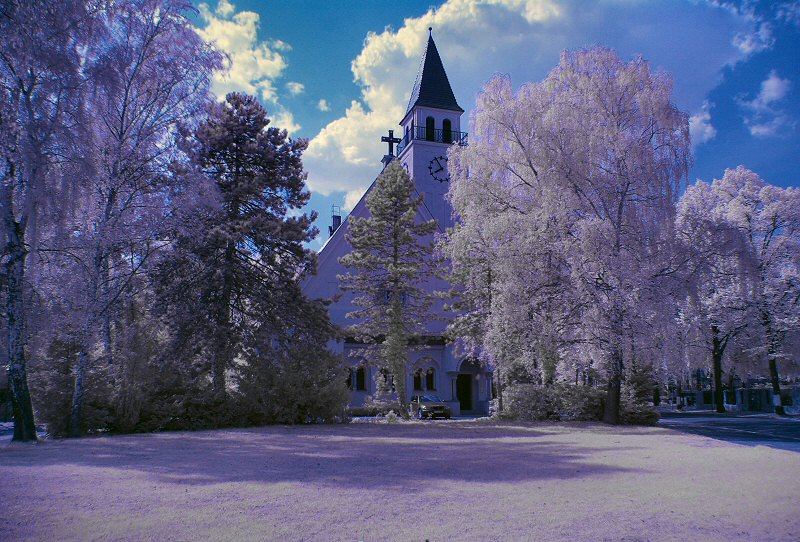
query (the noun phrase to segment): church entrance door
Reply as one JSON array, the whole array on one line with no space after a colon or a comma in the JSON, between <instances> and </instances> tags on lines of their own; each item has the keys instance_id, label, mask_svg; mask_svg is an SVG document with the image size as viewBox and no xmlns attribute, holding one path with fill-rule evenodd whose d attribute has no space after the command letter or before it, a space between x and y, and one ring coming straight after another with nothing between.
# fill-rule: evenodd
<instances>
[{"instance_id":1,"label":"church entrance door","mask_svg":"<svg viewBox=\"0 0 800 542\"><path fill-rule=\"evenodd\" d=\"M471 411L473 407L472 404L472 392L473 374L459 374L457 377L456 386L457 396L460 403L460 409L462 413L466 411Z\"/></svg>"}]
</instances>

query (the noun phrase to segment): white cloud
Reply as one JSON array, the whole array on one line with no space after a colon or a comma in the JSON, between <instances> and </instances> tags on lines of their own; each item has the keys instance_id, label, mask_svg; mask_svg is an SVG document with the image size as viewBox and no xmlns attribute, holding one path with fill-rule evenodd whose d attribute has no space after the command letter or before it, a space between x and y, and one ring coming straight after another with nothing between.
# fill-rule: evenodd
<instances>
[{"instance_id":1,"label":"white cloud","mask_svg":"<svg viewBox=\"0 0 800 542\"><path fill-rule=\"evenodd\" d=\"M708 101L704 101L700 111L690 117L689 122L690 133L693 146L698 146L712 139L716 136L717 131L711 123L711 118L710 109L711 105Z\"/></svg>"},{"instance_id":2,"label":"white cloud","mask_svg":"<svg viewBox=\"0 0 800 542\"><path fill-rule=\"evenodd\" d=\"M769 77L761 83L761 90L756 100L758 107L766 107L771 103L785 97L791 87L791 82L787 79L781 79L777 74L775 70L772 70Z\"/></svg>"},{"instance_id":3,"label":"white cloud","mask_svg":"<svg viewBox=\"0 0 800 542\"><path fill-rule=\"evenodd\" d=\"M294 81L286 83L286 87L290 94L295 96L300 94L304 92L305 88L303 84L298 82L292 82Z\"/></svg>"},{"instance_id":4,"label":"white cloud","mask_svg":"<svg viewBox=\"0 0 800 542\"><path fill-rule=\"evenodd\" d=\"M776 102L780 102L789 92L792 85L790 80L780 78L775 70L772 70L767 78L761 84L759 94L752 100L739 99L738 103L746 112L743 119L751 134L758 137L765 137L779 134L782 129L792 127L794 122Z\"/></svg>"},{"instance_id":5,"label":"white cloud","mask_svg":"<svg viewBox=\"0 0 800 542\"><path fill-rule=\"evenodd\" d=\"M331 108L326 99L320 99L317 105L317 108L319 111L326 112L330 111Z\"/></svg>"},{"instance_id":6,"label":"white cloud","mask_svg":"<svg viewBox=\"0 0 800 542\"><path fill-rule=\"evenodd\" d=\"M366 191L368 187L362 188L358 188L347 192L345 196L344 204L342 206L342 211L350 212L360 200Z\"/></svg>"},{"instance_id":7,"label":"white cloud","mask_svg":"<svg viewBox=\"0 0 800 542\"><path fill-rule=\"evenodd\" d=\"M265 101L277 102L274 81L282 75L287 65L285 59L278 51L281 47L271 47L268 43L258 40L257 33L261 18L257 13L249 11L235 12L235 7L229 0L220 0L213 12L205 2L199 5L200 16L205 26L198 29L198 33L206 40L214 43L217 48L228 54L229 60L227 69L216 73L211 89L218 97L224 97L228 92L239 91L254 95Z\"/></svg>"},{"instance_id":8,"label":"white cloud","mask_svg":"<svg viewBox=\"0 0 800 542\"><path fill-rule=\"evenodd\" d=\"M221 101L228 92L243 92L257 97L266 104L272 120L272 125L286 130L290 133L298 131L301 127L294 119L293 115L279 103L274 81L282 77L287 65L286 61L279 51L287 51L291 49L290 45L279 40L259 41L258 36L260 17L258 13L247 11L236 12L236 6L228 0L220 0L213 12L207 3L199 4L200 17L205 25L197 31L203 38L228 55L228 62L225 70L215 73L211 89ZM287 82L286 87L290 93L295 95L304 91L304 85L296 82Z\"/></svg>"},{"instance_id":9,"label":"white cloud","mask_svg":"<svg viewBox=\"0 0 800 542\"><path fill-rule=\"evenodd\" d=\"M285 129L290 134L295 133L301 129L301 125L296 122L292 113L289 111L282 108L279 108L277 112L271 115L271 121L270 126L276 127L281 129Z\"/></svg>"},{"instance_id":10,"label":"white cloud","mask_svg":"<svg viewBox=\"0 0 800 542\"><path fill-rule=\"evenodd\" d=\"M774 45L774 38L772 34L772 29L770 24L766 22L762 22L759 26L757 31L748 33L739 33L734 36L733 43L736 47L746 55L750 55L754 53L769 49Z\"/></svg>"},{"instance_id":11,"label":"white cloud","mask_svg":"<svg viewBox=\"0 0 800 542\"><path fill-rule=\"evenodd\" d=\"M794 124L788 116L784 114L780 114L766 121L755 121L752 119L745 119L745 124L747 125L751 135L758 137L766 137L779 135L784 128L791 128Z\"/></svg>"},{"instance_id":12,"label":"white cloud","mask_svg":"<svg viewBox=\"0 0 800 542\"><path fill-rule=\"evenodd\" d=\"M273 49L286 52L292 50L291 45L281 40L277 39L273 39L269 41L269 46Z\"/></svg>"},{"instance_id":13,"label":"white cloud","mask_svg":"<svg viewBox=\"0 0 800 542\"><path fill-rule=\"evenodd\" d=\"M226 18L230 16L234 11L235 7L230 1L226 0L219 0L215 13L221 17Z\"/></svg>"},{"instance_id":14,"label":"white cloud","mask_svg":"<svg viewBox=\"0 0 800 542\"><path fill-rule=\"evenodd\" d=\"M792 0L790 1L779 3L776 9L776 13L778 21L784 21L793 24L800 29L800 1L796 0Z\"/></svg>"},{"instance_id":15,"label":"white cloud","mask_svg":"<svg viewBox=\"0 0 800 542\"><path fill-rule=\"evenodd\" d=\"M329 123L311 141L303 160L309 173L308 183L311 189L325 195L338 191L354 194L365 189L380 171L380 160L385 151L379 139L389 129L395 129L404 114L428 35L427 27L432 26L435 40L457 99L467 113L462 119L462 130L467 131L468 114L481 87L495 72L509 73L516 84L544 78L557 63L562 50L601 44L613 47L626 59L640 53L656 67L674 74L676 103L682 108L697 108L721 79L723 68L748 57L742 46L733 46L733 36L770 32L751 17L722 6L689 1L679 5L622 1L588 3L582 0L449 0L418 17L405 19L401 27L368 34L361 52L351 63L354 80L362 91L341 116ZM695 126L707 128L702 134L712 138L710 121L697 118Z\"/></svg>"}]
</instances>

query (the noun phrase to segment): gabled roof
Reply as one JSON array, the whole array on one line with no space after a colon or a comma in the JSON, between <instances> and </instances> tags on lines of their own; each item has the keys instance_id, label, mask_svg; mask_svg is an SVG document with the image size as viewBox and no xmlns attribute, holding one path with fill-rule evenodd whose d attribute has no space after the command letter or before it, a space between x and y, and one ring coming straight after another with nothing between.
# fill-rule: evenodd
<instances>
[{"instance_id":1,"label":"gabled roof","mask_svg":"<svg viewBox=\"0 0 800 542\"><path fill-rule=\"evenodd\" d=\"M430 34L426 50L423 56L417 78L410 99L406 115L416 106L423 106L461 112L465 111L457 103L448 79L436 46Z\"/></svg>"}]
</instances>

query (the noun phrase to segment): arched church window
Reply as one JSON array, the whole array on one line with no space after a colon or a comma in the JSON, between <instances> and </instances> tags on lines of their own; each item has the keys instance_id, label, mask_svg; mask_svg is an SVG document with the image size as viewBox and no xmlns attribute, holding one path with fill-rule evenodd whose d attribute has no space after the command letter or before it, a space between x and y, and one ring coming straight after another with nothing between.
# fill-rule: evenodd
<instances>
[{"instance_id":1,"label":"arched church window","mask_svg":"<svg viewBox=\"0 0 800 542\"><path fill-rule=\"evenodd\" d=\"M394 377L389 371L385 369L380 369L380 375L383 381L383 389L394 392L395 391Z\"/></svg>"},{"instance_id":2,"label":"arched church window","mask_svg":"<svg viewBox=\"0 0 800 542\"><path fill-rule=\"evenodd\" d=\"M422 369L418 369L414 372L413 385L415 391L423 391L422 385L423 379Z\"/></svg>"},{"instance_id":3,"label":"arched church window","mask_svg":"<svg viewBox=\"0 0 800 542\"><path fill-rule=\"evenodd\" d=\"M452 143L452 125L450 119L445 119L443 122L443 142L448 144Z\"/></svg>"},{"instance_id":4,"label":"arched church window","mask_svg":"<svg viewBox=\"0 0 800 542\"><path fill-rule=\"evenodd\" d=\"M436 390L435 372L435 368L429 368L426 373L426 390Z\"/></svg>"},{"instance_id":5,"label":"arched church window","mask_svg":"<svg viewBox=\"0 0 800 542\"><path fill-rule=\"evenodd\" d=\"M366 390L366 372L364 366L357 368L355 375L356 385L356 390L362 391Z\"/></svg>"},{"instance_id":6,"label":"arched church window","mask_svg":"<svg viewBox=\"0 0 800 542\"><path fill-rule=\"evenodd\" d=\"M435 125L434 118L430 116L426 118L426 128L425 139L429 141L434 141Z\"/></svg>"},{"instance_id":7,"label":"arched church window","mask_svg":"<svg viewBox=\"0 0 800 542\"><path fill-rule=\"evenodd\" d=\"M348 373L346 382L347 384L348 389L352 389L353 387L353 380L354 372L352 368L348 368Z\"/></svg>"}]
</instances>

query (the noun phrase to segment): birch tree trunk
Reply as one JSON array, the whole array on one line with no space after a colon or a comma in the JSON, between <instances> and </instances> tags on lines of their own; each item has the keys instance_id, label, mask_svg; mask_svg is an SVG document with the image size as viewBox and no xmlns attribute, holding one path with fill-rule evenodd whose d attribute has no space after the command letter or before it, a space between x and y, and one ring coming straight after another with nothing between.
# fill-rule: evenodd
<instances>
[{"instance_id":1,"label":"birch tree trunk","mask_svg":"<svg viewBox=\"0 0 800 542\"><path fill-rule=\"evenodd\" d=\"M717 413L725 413L724 399L722 387L722 360L725 348L728 339L719 337L720 332L718 326L712 325L712 353L714 390L713 391L715 407Z\"/></svg>"},{"instance_id":2,"label":"birch tree trunk","mask_svg":"<svg viewBox=\"0 0 800 542\"><path fill-rule=\"evenodd\" d=\"M79 352L76 359L76 364L74 368L75 378L68 430L68 436L73 437L79 437L82 432L82 410L85 394L85 380L88 363L88 355L84 346Z\"/></svg>"},{"instance_id":3,"label":"birch tree trunk","mask_svg":"<svg viewBox=\"0 0 800 542\"><path fill-rule=\"evenodd\" d=\"M785 411L782 404L780 386L780 379L777 364L777 355L779 350L780 340L773 328L771 314L766 310L762 310L762 314L761 318L767 341L767 353L769 370L773 393L773 404L775 409L775 413L779 415L785 415Z\"/></svg>"},{"instance_id":4,"label":"birch tree trunk","mask_svg":"<svg viewBox=\"0 0 800 542\"><path fill-rule=\"evenodd\" d=\"M611 424L615 424L619 423L619 419L621 402L621 387L623 368L623 354L621 349L617 343L616 345L612 345L611 352L611 361L610 374L607 386L607 396L603 416L603 422Z\"/></svg>"},{"instance_id":5,"label":"birch tree trunk","mask_svg":"<svg viewBox=\"0 0 800 542\"><path fill-rule=\"evenodd\" d=\"M36 441L37 437L31 400L27 379L26 347L27 343L27 323L24 291L26 258L28 254L24 240L25 227L14 219L10 198L4 198L4 209L6 213L7 249L6 273L7 281L7 334L8 357L10 364L9 379L14 419L13 441Z\"/></svg>"},{"instance_id":6,"label":"birch tree trunk","mask_svg":"<svg viewBox=\"0 0 800 542\"><path fill-rule=\"evenodd\" d=\"M109 323L108 331L110 332L110 319L108 313L108 258L103 249L101 240L94 250L87 296L88 302L86 320L80 336L80 349L73 367L73 372L75 376L68 431L68 436L77 437L82 434L83 420L82 410L85 394L87 373L90 369L91 359L89 354L93 345L93 339L99 331L102 337L103 353L103 359L107 361L110 357L110 334L106 334L106 324ZM98 230L102 241L108 220L100 224Z\"/></svg>"}]
</instances>

